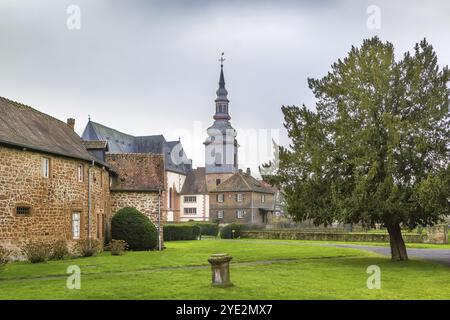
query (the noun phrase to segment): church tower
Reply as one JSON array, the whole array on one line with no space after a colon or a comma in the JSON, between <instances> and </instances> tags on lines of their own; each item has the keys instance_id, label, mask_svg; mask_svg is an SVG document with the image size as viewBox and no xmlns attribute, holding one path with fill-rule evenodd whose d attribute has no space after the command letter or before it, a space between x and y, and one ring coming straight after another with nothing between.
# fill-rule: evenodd
<instances>
[{"instance_id":1,"label":"church tower","mask_svg":"<svg viewBox=\"0 0 450 320\"><path fill-rule=\"evenodd\" d=\"M213 125L207 129L207 133L208 137L204 143L205 147L205 168L207 188L210 190L227 179L238 171L238 144L236 138L237 134L236 130L232 127L230 122L228 93L225 87L225 82L223 70L223 63L225 60L222 53L221 60L221 68L219 80L219 88L216 92L217 97L215 100L215 113L213 117L214 121Z\"/></svg>"}]
</instances>

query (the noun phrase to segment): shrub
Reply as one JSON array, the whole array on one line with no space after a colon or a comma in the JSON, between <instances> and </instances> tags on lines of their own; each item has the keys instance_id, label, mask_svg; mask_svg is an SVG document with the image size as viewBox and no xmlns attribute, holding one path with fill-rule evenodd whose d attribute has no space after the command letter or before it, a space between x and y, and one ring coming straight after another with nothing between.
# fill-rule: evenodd
<instances>
[{"instance_id":1,"label":"shrub","mask_svg":"<svg viewBox=\"0 0 450 320\"><path fill-rule=\"evenodd\" d=\"M241 235L241 231L245 230L246 229L246 225L242 224L236 224L232 223L225 226L220 230L220 237L224 239L235 239L240 237Z\"/></svg>"},{"instance_id":2,"label":"shrub","mask_svg":"<svg viewBox=\"0 0 450 320\"><path fill-rule=\"evenodd\" d=\"M64 257L68 256L69 252L68 251L67 243L65 240L61 239L62 240L58 240L53 243L51 255L49 259L60 260L64 259Z\"/></svg>"},{"instance_id":3,"label":"shrub","mask_svg":"<svg viewBox=\"0 0 450 320\"><path fill-rule=\"evenodd\" d=\"M37 263L44 262L48 260L50 256L52 251L52 247L50 244L40 241L29 241L25 243L21 249L21 251L30 263Z\"/></svg>"},{"instance_id":4,"label":"shrub","mask_svg":"<svg viewBox=\"0 0 450 320\"><path fill-rule=\"evenodd\" d=\"M201 234L201 230L199 226L187 223L185 224L168 224L164 225L163 230L163 235L164 241L190 240L196 240L200 238Z\"/></svg>"},{"instance_id":5,"label":"shrub","mask_svg":"<svg viewBox=\"0 0 450 320\"><path fill-rule=\"evenodd\" d=\"M113 216L111 224L112 238L118 240L124 240L128 245L130 250L135 250L139 251L146 250L153 250L157 248L158 242L158 233L154 224L144 215L134 208L126 207L121 209Z\"/></svg>"},{"instance_id":6,"label":"shrub","mask_svg":"<svg viewBox=\"0 0 450 320\"><path fill-rule=\"evenodd\" d=\"M5 248L1 246L0 247L0 266L7 264L9 260L10 252Z\"/></svg>"},{"instance_id":7,"label":"shrub","mask_svg":"<svg viewBox=\"0 0 450 320\"><path fill-rule=\"evenodd\" d=\"M94 256L100 252L102 247L100 241L95 239L79 239L81 240L77 240L75 246L75 250L78 256L85 257L89 257Z\"/></svg>"},{"instance_id":8,"label":"shrub","mask_svg":"<svg viewBox=\"0 0 450 320\"><path fill-rule=\"evenodd\" d=\"M218 235L219 231L219 227L217 223L205 222L198 222L192 224L200 227L201 231L201 235L216 236Z\"/></svg>"},{"instance_id":9,"label":"shrub","mask_svg":"<svg viewBox=\"0 0 450 320\"><path fill-rule=\"evenodd\" d=\"M108 246L108 249L111 253L111 255L115 255L116 256L124 254L128 247L128 244L123 240L117 240L113 239Z\"/></svg>"}]
</instances>

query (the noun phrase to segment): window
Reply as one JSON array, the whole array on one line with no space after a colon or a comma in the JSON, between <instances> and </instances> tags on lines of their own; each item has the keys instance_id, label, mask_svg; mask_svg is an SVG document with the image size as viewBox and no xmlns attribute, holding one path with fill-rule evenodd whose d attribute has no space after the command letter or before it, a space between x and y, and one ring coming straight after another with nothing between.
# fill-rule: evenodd
<instances>
[{"instance_id":1,"label":"window","mask_svg":"<svg viewBox=\"0 0 450 320\"><path fill-rule=\"evenodd\" d=\"M184 208L184 214L196 214L197 212L197 208Z\"/></svg>"},{"instance_id":2,"label":"window","mask_svg":"<svg viewBox=\"0 0 450 320\"><path fill-rule=\"evenodd\" d=\"M216 186L220 184L221 183L221 179L216 179Z\"/></svg>"},{"instance_id":3,"label":"window","mask_svg":"<svg viewBox=\"0 0 450 320\"><path fill-rule=\"evenodd\" d=\"M79 239L80 237L80 214L79 212L76 212L72 213L72 235L73 239Z\"/></svg>"},{"instance_id":4,"label":"window","mask_svg":"<svg viewBox=\"0 0 450 320\"><path fill-rule=\"evenodd\" d=\"M219 210L218 212L217 210L217 218L219 219L223 219L224 215L224 211L223 210Z\"/></svg>"},{"instance_id":5,"label":"window","mask_svg":"<svg viewBox=\"0 0 450 320\"><path fill-rule=\"evenodd\" d=\"M244 218L245 212L245 210L236 210L236 216L239 220L240 219Z\"/></svg>"},{"instance_id":6,"label":"window","mask_svg":"<svg viewBox=\"0 0 450 320\"><path fill-rule=\"evenodd\" d=\"M48 158L42 158L42 176L45 178L49 178L50 174L49 169L50 171L50 159Z\"/></svg>"},{"instance_id":7,"label":"window","mask_svg":"<svg viewBox=\"0 0 450 320\"><path fill-rule=\"evenodd\" d=\"M220 152L216 152L215 157L215 166L222 166L222 154Z\"/></svg>"},{"instance_id":8,"label":"window","mask_svg":"<svg viewBox=\"0 0 450 320\"><path fill-rule=\"evenodd\" d=\"M236 194L236 201L238 202L242 202L243 200L243 194Z\"/></svg>"},{"instance_id":9,"label":"window","mask_svg":"<svg viewBox=\"0 0 450 320\"><path fill-rule=\"evenodd\" d=\"M22 216L26 216L31 214L31 208L28 206L17 206L16 209L16 214Z\"/></svg>"},{"instance_id":10,"label":"window","mask_svg":"<svg viewBox=\"0 0 450 320\"><path fill-rule=\"evenodd\" d=\"M224 202L224 195L222 194L218 194L217 197L216 201L220 203Z\"/></svg>"},{"instance_id":11,"label":"window","mask_svg":"<svg viewBox=\"0 0 450 320\"><path fill-rule=\"evenodd\" d=\"M261 202L264 203L265 203L265 194L262 194L261 197Z\"/></svg>"},{"instance_id":12,"label":"window","mask_svg":"<svg viewBox=\"0 0 450 320\"><path fill-rule=\"evenodd\" d=\"M173 191L171 187L169 190L169 209L172 209L172 204L173 198L172 200L173 195Z\"/></svg>"},{"instance_id":13,"label":"window","mask_svg":"<svg viewBox=\"0 0 450 320\"><path fill-rule=\"evenodd\" d=\"M196 203L196 196L184 196L184 202L187 203Z\"/></svg>"},{"instance_id":14,"label":"window","mask_svg":"<svg viewBox=\"0 0 450 320\"><path fill-rule=\"evenodd\" d=\"M78 182L83 182L84 167L83 164L79 164L77 168L77 176Z\"/></svg>"}]
</instances>

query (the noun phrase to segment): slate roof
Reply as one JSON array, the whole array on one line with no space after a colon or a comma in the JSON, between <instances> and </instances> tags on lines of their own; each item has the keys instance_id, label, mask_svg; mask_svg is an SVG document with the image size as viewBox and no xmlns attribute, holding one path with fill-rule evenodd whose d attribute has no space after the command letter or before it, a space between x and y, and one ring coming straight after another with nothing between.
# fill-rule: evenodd
<instances>
[{"instance_id":1,"label":"slate roof","mask_svg":"<svg viewBox=\"0 0 450 320\"><path fill-rule=\"evenodd\" d=\"M89 150L92 149L101 149L107 151L108 151L108 145L107 141L99 141L101 140L95 141L90 141L82 140L83 145Z\"/></svg>"},{"instance_id":2,"label":"slate roof","mask_svg":"<svg viewBox=\"0 0 450 320\"><path fill-rule=\"evenodd\" d=\"M118 153L116 154L107 154L105 159L118 175L112 180L111 191L158 191L158 189L164 190L164 179L165 175L164 168L164 158L162 154L122 153Z\"/></svg>"},{"instance_id":3,"label":"slate roof","mask_svg":"<svg viewBox=\"0 0 450 320\"><path fill-rule=\"evenodd\" d=\"M0 97L0 143L6 145L19 147L61 156L91 161L96 159L88 153L80 138L66 123L41 112L23 104Z\"/></svg>"},{"instance_id":4,"label":"slate roof","mask_svg":"<svg viewBox=\"0 0 450 320\"><path fill-rule=\"evenodd\" d=\"M122 153L135 153L158 154L165 154L165 166L166 170L173 171L178 173L187 174L191 167L192 161L188 159L179 141L166 141L163 135L137 136L129 135L95 122L89 121L82 135L82 139L88 141L99 140L108 142L109 153L113 154ZM174 161L179 157L175 157L175 151L179 151L181 153L180 157L181 161Z\"/></svg>"},{"instance_id":5,"label":"slate roof","mask_svg":"<svg viewBox=\"0 0 450 320\"><path fill-rule=\"evenodd\" d=\"M206 181L205 176L205 167L199 167L195 169L194 169L188 173L182 189L180 193L185 195L194 194L203 194L207 193Z\"/></svg>"},{"instance_id":6,"label":"slate roof","mask_svg":"<svg viewBox=\"0 0 450 320\"><path fill-rule=\"evenodd\" d=\"M275 194L272 188L268 187L263 183L250 175L240 170L232 176L221 183L209 192L244 192L248 191Z\"/></svg>"}]
</instances>

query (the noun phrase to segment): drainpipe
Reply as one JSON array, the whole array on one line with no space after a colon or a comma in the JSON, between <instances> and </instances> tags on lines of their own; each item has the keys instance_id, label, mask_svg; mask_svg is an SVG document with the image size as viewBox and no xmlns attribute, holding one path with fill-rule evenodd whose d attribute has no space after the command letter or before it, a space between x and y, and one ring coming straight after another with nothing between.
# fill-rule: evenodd
<instances>
[{"instance_id":1,"label":"drainpipe","mask_svg":"<svg viewBox=\"0 0 450 320\"><path fill-rule=\"evenodd\" d=\"M95 161L93 159L92 162L88 170L88 236L89 246L91 249L92 245L91 241L92 237L92 189L91 174L91 170L94 165L95 165Z\"/></svg>"},{"instance_id":2,"label":"drainpipe","mask_svg":"<svg viewBox=\"0 0 450 320\"><path fill-rule=\"evenodd\" d=\"M161 251L162 251L161 234L161 188L159 188L158 191L158 250Z\"/></svg>"}]
</instances>

